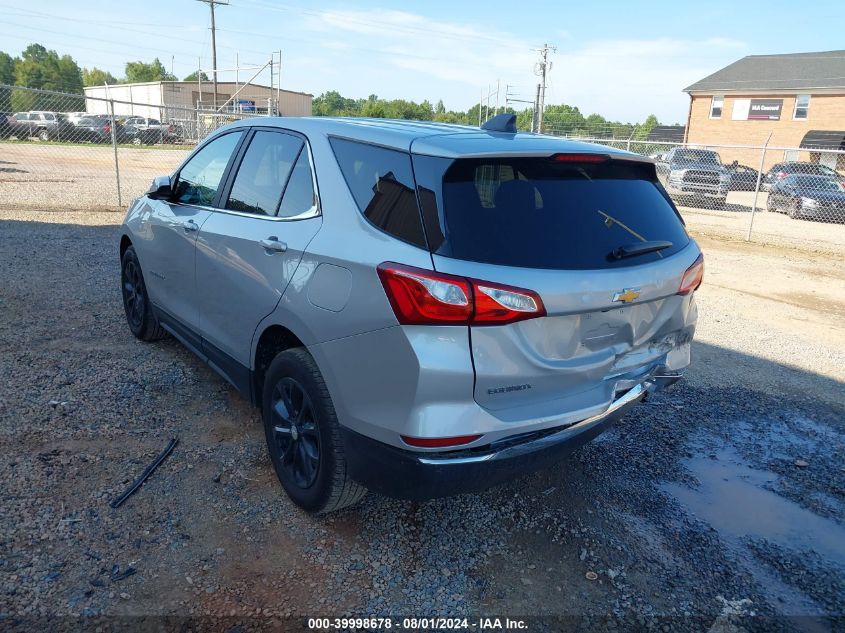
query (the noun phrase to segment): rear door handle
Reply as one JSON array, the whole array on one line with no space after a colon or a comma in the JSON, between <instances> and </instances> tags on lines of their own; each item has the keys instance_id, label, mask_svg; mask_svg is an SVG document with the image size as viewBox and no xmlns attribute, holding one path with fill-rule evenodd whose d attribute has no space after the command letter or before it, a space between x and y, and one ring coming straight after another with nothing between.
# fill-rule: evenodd
<instances>
[{"instance_id":1,"label":"rear door handle","mask_svg":"<svg viewBox=\"0 0 845 633\"><path fill-rule=\"evenodd\" d=\"M183 224L184 232L193 232L198 231L199 227L194 220L190 219Z\"/></svg>"},{"instance_id":2,"label":"rear door handle","mask_svg":"<svg viewBox=\"0 0 845 633\"><path fill-rule=\"evenodd\" d=\"M277 236L272 236L265 239L260 240L259 243L269 254L286 252L287 248L287 244L278 240Z\"/></svg>"}]
</instances>

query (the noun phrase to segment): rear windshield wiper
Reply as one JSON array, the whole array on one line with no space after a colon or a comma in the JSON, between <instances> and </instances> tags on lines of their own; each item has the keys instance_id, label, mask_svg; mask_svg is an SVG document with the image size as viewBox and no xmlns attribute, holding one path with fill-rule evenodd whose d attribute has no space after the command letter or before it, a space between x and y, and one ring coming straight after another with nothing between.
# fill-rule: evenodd
<instances>
[{"instance_id":1,"label":"rear windshield wiper","mask_svg":"<svg viewBox=\"0 0 845 633\"><path fill-rule=\"evenodd\" d=\"M672 243L668 241L645 241L621 246L614 250L608 255L610 259L617 260L629 257L637 256L649 253L656 252L672 247Z\"/></svg>"}]
</instances>

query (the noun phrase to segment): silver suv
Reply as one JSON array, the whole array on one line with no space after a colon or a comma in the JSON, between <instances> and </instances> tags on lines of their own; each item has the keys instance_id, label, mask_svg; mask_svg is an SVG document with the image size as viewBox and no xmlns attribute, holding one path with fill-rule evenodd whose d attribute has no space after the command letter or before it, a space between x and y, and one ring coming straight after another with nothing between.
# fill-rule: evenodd
<instances>
[{"instance_id":1,"label":"silver suv","mask_svg":"<svg viewBox=\"0 0 845 633\"><path fill-rule=\"evenodd\" d=\"M168 332L182 342L262 410L269 455L282 485L295 504L314 514L331 511L356 502L368 489L394 497L423 499L476 490L560 461L563 454L592 438L650 392L676 381L688 363L697 313L693 293L703 278L703 256L659 182L652 160L604 147L516 132L512 115L501 115L481 129L441 124L361 119L265 118L229 124L202 143L172 175L157 178L148 192L131 205L121 230L122 294L130 330L141 340L154 340Z\"/></svg>"}]
</instances>

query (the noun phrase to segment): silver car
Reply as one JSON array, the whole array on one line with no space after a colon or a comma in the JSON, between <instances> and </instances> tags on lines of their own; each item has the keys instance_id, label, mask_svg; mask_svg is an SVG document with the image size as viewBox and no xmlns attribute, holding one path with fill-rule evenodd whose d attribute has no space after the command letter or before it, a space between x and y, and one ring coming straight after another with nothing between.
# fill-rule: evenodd
<instances>
[{"instance_id":1,"label":"silver car","mask_svg":"<svg viewBox=\"0 0 845 633\"><path fill-rule=\"evenodd\" d=\"M149 191L130 206L121 230L122 293L129 327L136 337L149 341L171 333L262 410L269 456L284 489L296 504L312 513L330 512L358 501L367 489L400 498L421 499L479 490L534 469L559 464L563 455L595 436L651 392L677 380L688 363L697 313L693 294L703 278L703 256L656 176L654 162L632 153L516 131L512 115L500 115L482 129L423 122L317 118L262 118L227 125L201 144L171 176L157 177Z\"/></svg>"}]
</instances>

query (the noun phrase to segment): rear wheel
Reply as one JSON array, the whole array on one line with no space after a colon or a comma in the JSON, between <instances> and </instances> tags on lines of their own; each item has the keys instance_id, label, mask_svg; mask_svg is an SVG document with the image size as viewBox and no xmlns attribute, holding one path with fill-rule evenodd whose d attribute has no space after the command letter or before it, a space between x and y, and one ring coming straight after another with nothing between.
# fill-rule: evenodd
<instances>
[{"instance_id":1,"label":"rear wheel","mask_svg":"<svg viewBox=\"0 0 845 633\"><path fill-rule=\"evenodd\" d=\"M128 325L133 334L138 338L145 341L152 341L162 338L165 334L154 314L149 299L140 265L133 246L129 246L121 259L121 287L124 307Z\"/></svg>"},{"instance_id":2,"label":"rear wheel","mask_svg":"<svg viewBox=\"0 0 845 633\"><path fill-rule=\"evenodd\" d=\"M790 204L788 208L788 214L791 219L801 219L801 212L800 201L797 201Z\"/></svg>"},{"instance_id":3,"label":"rear wheel","mask_svg":"<svg viewBox=\"0 0 845 633\"><path fill-rule=\"evenodd\" d=\"M50 136L48 131L44 129L43 129L38 132L37 137L40 141L48 141L50 140Z\"/></svg>"},{"instance_id":4,"label":"rear wheel","mask_svg":"<svg viewBox=\"0 0 845 633\"><path fill-rule=\"evenodd\" d=\"M344 448L333 404L324 381L311 355L304 348L295 348L278 354L267 370L263 390L262 408L266 440L272 463L283 488L294 503L309 513L322 514L341 509L357 502L366 494L366 489L350 479L348 475Z\"/></svg>"}]
</instances>

